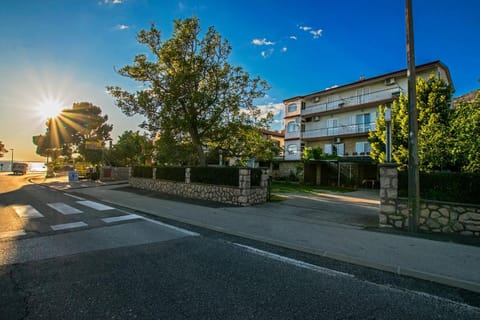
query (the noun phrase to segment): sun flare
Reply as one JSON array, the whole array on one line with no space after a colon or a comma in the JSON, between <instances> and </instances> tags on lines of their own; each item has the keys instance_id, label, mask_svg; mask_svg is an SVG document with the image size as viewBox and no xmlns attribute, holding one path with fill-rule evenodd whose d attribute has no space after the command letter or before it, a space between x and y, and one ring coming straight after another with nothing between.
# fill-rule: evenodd
<instances>
[{"instance_id":1,"label":"sun flare","mask_svg":"<svg viewBox=\"0 0 480 320\"><path fill-rule=\"evenodd\" d=\"M54 118L58 116L65 107L63 102L59 99L50 99L46 98L48 99L43 99L36 105L35 109L38 116L43 121L45 121L50 118Z\"/></svg>"}]
</instances>

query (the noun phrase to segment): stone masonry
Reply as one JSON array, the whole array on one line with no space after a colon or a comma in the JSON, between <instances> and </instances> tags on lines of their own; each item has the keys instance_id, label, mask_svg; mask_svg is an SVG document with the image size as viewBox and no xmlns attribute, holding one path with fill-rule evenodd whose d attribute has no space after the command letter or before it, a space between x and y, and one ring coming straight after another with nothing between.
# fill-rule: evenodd
<instances>
[{"instance_id":1,"label":"stone masonry","mask_svg":"<svg viewBox=\"0 0 480 320\"><path fill-rule=\"evenodd\" d=\"M156 191L188 198L207 200L236 205L247 206L267 202L268 170L262 168L262 173L261 182L259 187L252 187L250 177L250 169L246 168L239 169L239 187L196 183L190 183L190 169L186 167L185 183L165 180L130 177L129 181L130 185L137 188Z\"/></svg>"},{"instance_id":2,"label":"stone masonry","mask_svg":"<svg viewBox=\"0 0 480 320\"><path fill-rule=\"evenodd\" d=\"M476 236L480 237L480 206L467 204L445 202L428 200L421 200L420 208L419 229L427 232L446 233L456 233L464 235ZM398 197L398 174L396 165L390 164L382 164L380 167L380 214L379 219L381 227L392 227L400 229L404 229L408 228L408 216L409 212L407 199Z\"/></svg>"}]
</instances>

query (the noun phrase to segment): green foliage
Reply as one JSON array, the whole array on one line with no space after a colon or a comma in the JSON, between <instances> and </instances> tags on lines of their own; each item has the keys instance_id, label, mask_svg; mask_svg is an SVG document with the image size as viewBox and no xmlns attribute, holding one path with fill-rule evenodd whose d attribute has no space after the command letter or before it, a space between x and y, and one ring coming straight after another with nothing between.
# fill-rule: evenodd
<instances>
[{"instance_id":1,"label":"green foliage","mask_svg":"<svg viewBox=\"0 0 480 320\"><path fill-rule=\"evenodd\" d=\"M231 167L192 167L190 173L190 178L192 183L202 183L219 185L238 186L239 184L239 168Z\"/></svg>"},{"instance_id":2,"label":"green foliage","mask_svg":"<svg viewBox=\"0 0 480 320\"><path fill-rule=\"evenodd\" d=\"M153 178L153 168L150 166L134 166L132 170L132 177L143 178Z\"/></svg>"},{"instance_id":3,"label":"green foliage","mask_svg":"<svg viewBox=\"0 0 480 320\"><path fill-rule=\"evenodd\" d=\"M185 182L185 168L183 167L157 167L156 170L156 178L158 179L175 181L180 182Z\"/></svg>"},{"instance_id":4,"label":"green foliage","mask_svg":"<svg viewBox=\"0 0 480 320\"><path fill-rule=\"evenodd\" d=\"M452 165L452 159L449 152L452 142L448 133L450 120L452 116L452 110L450 106L452 88L442 79L432 76L427 80L418 77L416 88L416 105L418 116L418 140L419 170L426 171L443 169ZM401 95L399 99L393 102L391 123L392 127L392 155L393 161L400 165L401 170L406 168L408 161L408 100L406 96ZM379 106L379 116L376 120L376 131L369 132L369 141L371 145L371 157L381 163L385 161L386 129L384 114L386 106Z\"/></svg>"},{"instance_id":5,"label":"green foliage","mask_svg":"<svg viewBox=\"0 0 480 320\"><path fill-rule=\"evenodd\" d=\"M480 199L478 196L478 190L480 190L480 173L463 173L441 172L437 172L435 173L420 173L420 195L422 199L464 203L480 204ZM406 197L408 196L408 177L407 172L399 172L399 196Z\"/></svg>"},{"instance_id":6,"label":"green foliage","mask_svg":"<svg viewBox=\"0 0 480 320\"><path fill-rule=\"evenodd\" d=\"M303 153L302 158L304 161L313 160L318 160L322 159L323 153L322 149L319 147L305 147Z\"/></svg>"},{"instance_id":7,"label":"green foliage","mask_svg":"<svg viewBox=\"0 0 480 320\"><path fill-rule=\"evenodd\" d=\"M259 78L252 79L242 68L231 66L228 61L232 46L211 26L203 34L197 17L183 20L175 20L172 37L164 42L161 38L161 32L152 24L149 30L143 30L138 33L137 40L151 51L152 62L148 60L147 55L141 53L135 57L133 64L122 68L117 72L121 75L142 83L146 87L134 93L127 92L119 87L108 87L108 91L115 98L117 106L127 115L141 114L147 119L141 126L153 133L158 133L164 138L163 143L171 143L167 150L171 151L178 145L189 147L196 153L196 158L189 157L173 159L178 162L189 162L194 160L203 167L206 163L204 149L207 144L221 144L226 134L232 129L232 124L242 122L241 110L253 110L253 99L262 97L267 87L266 83ZM182 151L176 156L187 156Z\"/></svg>"},{"instance_id":8,"label":"green foliage","mask_svg":"<svg viewBox=\"0 0 480 320\"><path fill-rule=\"evenodd\" d=\"M150 162L153 156L153 142L148 136L139 134L139 131L134 132L130 130L122 133L119 137L117 142L113 147L113 148L106 153L106 157L109 162L118 166L135 166L144 165Z\"/></svg>"},{"instance_id":9,"label":"green foliage","mask_svg":"<svg viewBox=\"0 0 480 320\"><path fill-rule=\"evenodd\" d=\"M450 133L453 138L452 148L452 152L455 163L465 172L475 172L480 173L480 93L477 93L476 98L472 101L465 101L460 103L455 109L454 119L453 119Z\"/></svg>"}]
</instances>

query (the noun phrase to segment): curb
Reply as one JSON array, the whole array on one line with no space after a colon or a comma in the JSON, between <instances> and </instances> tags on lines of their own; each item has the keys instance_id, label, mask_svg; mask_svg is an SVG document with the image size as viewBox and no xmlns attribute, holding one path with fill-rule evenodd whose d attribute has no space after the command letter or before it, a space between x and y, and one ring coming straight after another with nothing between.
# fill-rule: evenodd
<instances>
[{"instance_id":1,"label":"curb","mask_svg":"<svg viewBox=\"0 0 480 320\"><path fill-rule=\"evenodd\" d=\"M369 261L331 252L323 251L314 248L297 245L274 239L253 234L234 231L220 227L215 226L192 220L181 218L167 214L150 211L126 205L120 204L122 207L151 215L169 219L190 225L207 229L247 239L264 242L273 245L297 251L332 259L339 261L392 273L402 276L406 276L419 279L437 283L470 291L480 293L480 283L456 279L451 277L393 265L376 263ZM110 200L103 199L98 200L115 205L120 205Z\"/></svg>"}]
</instances>

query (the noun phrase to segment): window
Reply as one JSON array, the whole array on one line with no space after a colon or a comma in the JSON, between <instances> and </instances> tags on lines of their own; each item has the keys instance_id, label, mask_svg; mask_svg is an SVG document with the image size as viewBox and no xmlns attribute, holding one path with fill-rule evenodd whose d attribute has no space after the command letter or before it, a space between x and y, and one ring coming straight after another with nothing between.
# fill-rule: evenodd
<instances>
[{"instance_id":1,"label":"window","mask_svg":"<svg viewBox=\"0 0 480 320\"><path fill-rule=\"evenodd\" d=\"M327 119L327 135L337 135L338 133L338 119Z\"/></svg>"},{"instance_id":2,"label":"window","mask_svg":"<svg viewBox=\"0 0 480 320\"><path fill-rule=\"evenodd\" d=\"M362 104L368 102L369 102L369 88L359 88L361 89L357 89L357 104Z\"/></svg>"},{"instance_id":3,"label":"window","mask_svg":"<svg viewBox=\"0 0 480 320\"><path fill-rule=\"evenodd\" d=\"M294 121L292 121L288 123L287 128L287 132L296 132L298 129L297 123Z\"/></svg>"},{"instance_id":4,"label":"window","mask_svg":"<svg viewBox=\"0 0 480 320\"><path fill-rule=\"evenodd\" d=\"M342 143L338 143L340 144L325 144L324 147L324 153L329 155L333 155L344 156L344 144Z\"/></svg>"},{"instance_id":5,"label":"window","mask_svg":"<svg viewBox=\"0 0 480 320\"><path fill-rule=\"evenodd\" d=\"M297 110L297 104L293 103L291 104L289 104L287 108L287 112L293 112Z\"/></svg>"},{"instance_id":6,"label":"window","mask_svg":"<svg viewBox=\"0 0 480 320\"><path fill-rule=\"evenodd\" d=\"M365 132L369 130L371 121L370 118L370 114L368 113L364 113L366 114L360 114L356 115L356 122L358 130L358 132Z\"/></svg>"},{"instance_id":7,"label":"window","mask_svg":"<svg viewBox=\"0 0 480 320\"><path fill-rule=\"evenodd\" d=\"M288 154L296 154L298 152L298 148L296 144L291 144L287 146L287 150Z\"/></svg>"},{"instance_id":8,"label":"window","mask_svg":"<svg viewBox=\"0 0 480 320\"><path fill-rule=\"evenodd\" d=\"M370 152L371 151L370 144L367 142L357 142L356 145L356 151L358 155L364 155Z\"/></svg>"}]
</instances>

